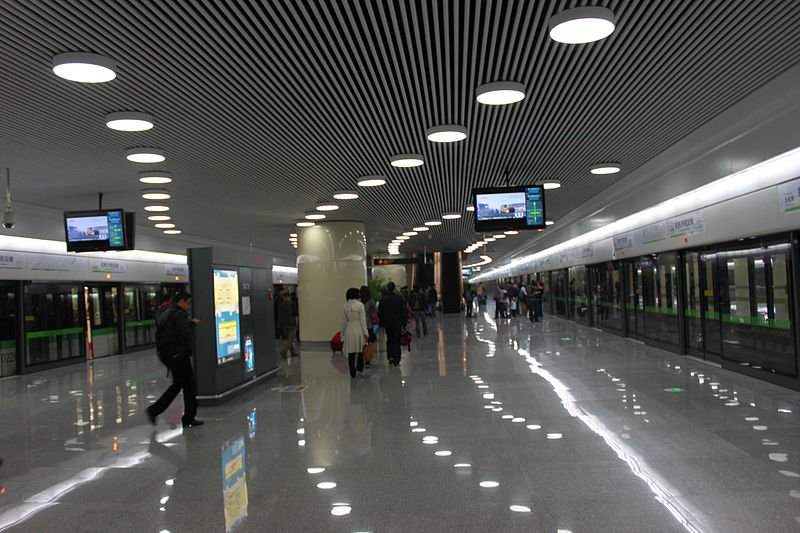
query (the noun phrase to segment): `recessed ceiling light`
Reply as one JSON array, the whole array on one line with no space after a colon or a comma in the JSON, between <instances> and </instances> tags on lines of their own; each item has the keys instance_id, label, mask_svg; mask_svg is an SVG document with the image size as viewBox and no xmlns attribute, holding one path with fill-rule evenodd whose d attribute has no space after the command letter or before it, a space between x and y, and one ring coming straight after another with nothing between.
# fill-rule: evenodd
<instances>
[{"instance_id":1,"label":"recessed ceiling light","mask_svg":"<svg viewBox=\"0 0 800 533\"><path fill-rule=\"evenodd\" d=\"M600 40L612 34L615 28L616 21L613 12L606 8L591 6L587 6L564 10L552 16L549 21L550 31L550 37L555 41L566 44L582 44Z\"/></svg>"},{"instance_id":2,"label":"recessed ceiling light","mask_svg":"<svg viewBox=\"0 0 800 533\"><path fill-rule=\"evenodd\" d=\"M142 189L142 198L146 200L167 200L171 198L170 193L166 189L160 188L152 188L148 189Z\"/></svg>"},{"instance_id":3,"label":"recessed ceiling light","mask_svg":"<svg viewBox=\"0 0 800 533\"><path fill-rule=\"evenodd\" d=\"M360 195L355 191L343 190L341 191L337 191L333 194L333 198L341 200L350 200L357 199Z\"/></svg>"},{"instance_id":4,"label":"recessed ceiling light","mask_svg":"<svg viewBox=\"0 0 800 533\"><path fill-rule=\"evenodd\" d=\"M503 234L510 235L515 235L519 234L519 231L515 230L508 230L503 232L505 233Z\"/></svg>"},{"instance_id":5,"label":"recessed ceiling light","mask_svg":"<svg viewBox=\"0 0 800 533\"><path fill-rule=\"evenodd\" d=\"M546 221L546 225L549 226L554 224L554 221L550 219L549 219L547 220Z\"/></svg>"},{"instance_id":6,"label":"recessed ceiling light","mask_svg":"<svg viewBox=\"0 0 800 533\"><path fill-rule=\"evenodd\" d=\"M525 97L525 89L522 84L514 82L506 82L502 81L485 84L478 87L476 93L476 98L478 102L486 105L504 105L522 101Z\"/></svg>"},{"instance_id":7,"label":"recessed ceiling light","mask_svg":"<svg viewBox=\"0 0 800 533\"><path fill-rule=\"evenodd\" d=\"M409 238L411 237L402 235L397 237L396 236L396 240L405 241L411 239Z\"/></svg>"},{"instance_id":8,"label":"recessed ceiling light","mask_svg":"<svg viewBox=\"0 0 800 533\"><path fill-rule=\"evenodd\" d=\"M467 137L467 130L465 127L458 125L440 125L428 129L426 135L429 141L442 143L455 142L463 140Z\"/></svg>"},{"instance_id":9,"label":"recessed ceiling light","mask_svg":"<svg viewBox=\"0 0 800 533\"><path fill-rule=\"evenodd\" d=\"M456 212L450 212L442 215L442 219L448 220L457 219L461 218L461 214Z\"/></svg>"},{"instance_id":10,"label":"recessed ceiling light","mask_svg":"<svg viewBox=\"0 0 800 533\"><path fill-rule=\"evenodd\" d=\"M424 225L427 226L437 226L442 225L442 222L438 220L430 220L432 221L428 221L424 222Z\"/></svg>"},{"instance_id":11,"label":"recessed ceiling light","mask_svg":"<svg viewBox=\"0 0 800 533\"><path fill-rule=\"evenodd\" d=\"M291 233L290 232L289 237L294 237L294 238L298 237L298 234L296 233Z\"/></svg>"},{"instance_id":12,"label":"recessed ceiling light","mask_svg":"<svg viewBox=\"0 0 800 533\"><path fill-rule=\"evenodd\" d=\"M325 215L321 213L312 212L309 212L305 213L304 218L308 220L321 220L326 218L326 215Z\"/></svg>"},{"instance_id":13,"label":"recessed ceiling light","mask_svg":"<svg viewBox=\"0 0 800 533\"><path fill-rule=\"evenodd\" d=\"M473 205L469 205L464 209L469 212L473 212L475 211L475 207Z\"/></svg>"},{"instance_id":14,"label":"recessed ceiling light","mask_svg":"<svg viewBox=\"0 0 800 533\"><path fill-rule=\"evenodd\" d=\"M410 231L408 232L404 232L403 235L408 236L413 236L418 235L418 232L414 231Z\"/></svg>"},{"instance_id":15,"label":"recessed ceiling light","mask_svg":"<svg viewBox=\"0 0 800 533\"><path fill-rule=\"evenodd\" d=\"M310 227L315 226L315 223L312 221L303 220L299 220L294 224L298 227Z\"/></svg>"},{"instance_id":16,"label":"recessed ceiling light","mask_svg":"<svg viewBox=\"0 0 800 533\"><path fill-rule=\"evenodd\" d=\"M385 177L376 175L374 176L365 176L360 178L357 184L361 187L368 187L381 186L387 183Z\"/></svg>"},{"instance_id":17,"label":"recessed ceiling light","mask_svg":"<svg viewBox=\"0 0 800 533\"><path fill-rule=\"evenodd\" d=\"M507 237L505 234L497 234L492 236L496 239L503 239Z\"/></svg>"},{"instance_id":18,"label":"recessed ceiling light","mask_svg":"<svg viewBox=\"0 0 800 533\"><path fill-rule=\"evenodd\" d=\"M145 204L144 210L150 212L165 212L170 210L170 206L163 202L150 202Z\"/></svg>"},{"instance_id":19,"label":"recessed ceiling light","mask_svg":"<svg viewBox=\"0 0 800 533\"><path fill-rule=\"evenodd\" d=\"M156 228L163 229L171 229L176 227L176 225L172 223L165 222L163 223L158 223L154 225Z\"/></svg>"},{"instance_id":20,"label":"recessed ceiling light","mask_svg":"<svg viewBox=\"0 0 800 533\"><path fill-rule=\"evenodd\" d=\"M150 184L167 184L172 182L171 174L169 172L159 171L140 171L139 174L139 181L143 183Z\"/></svg>"},{"instance_id":21,"label":"recessed ceiling light","mask_svg":"<svg viewBox=\"0 0 800 533\"><path fill-rule=\"evenodd\" d=\"M337 210L339 209L339 205L329 202L325 202L327 203L320 203L316 205L315 209L318 211L332 211Z\"/></svg>"},{"instance_id":22,"label":"recessed ceiling light","mask_svg":"<svg viewBox=\"0 0 800 533\"><path fill-rule=\"evenodd\" d=\"M60 77L67 80L85 83L100 83L113 80L116 76L115 70L116 66L113 60L107 57L92 53L74 52L56 55L53 59L52 69L55 74Z\"/></svg>"},{"instance_id":23,"label":"recessed ceiling light","mask_svg":"<svg viewBox=\"0 0 800 533\"><path fill-rule=\"evenodd\" d=\"M163 231L163 233L170 235L175 235L180 234L183 232L181 230L177 229L168 229Z\"/></svg>"},{"instance_id":24,"label":"recessed ceiling light","mask_svg":"<svg viewBox=\"0 0 800 533\"><path fill-rule=\"evenodd\" d=\"M619 163L601 163L590 166L590 172L596 175L613 174L618 172L622 169Z\"/></svg>"},{"instance_id":25,"label":"recessed ceiling light","mask_svg":"<svg viewBox=\"0 0 800 533\"><path fill-rule=\"evenodd\" d=\"M421 155L417 154L400 154L390 157L390 164L395 167L406 168L411 167L415 167L420 166L424 164L424 159Z\"/></svg>"},{"instance_id":26,"label":"recessed ceiling light","mask_svg":"<svg viewBox=\"0 0 800 533\"><path fill-rule=\"evenodd\" d=\"M551 190L556 189L561 187L561 183L560 180L554 179L548 179L544 180L541 180L540 183L545 190Z\"/></svg>"},{"instance_id":27,"label":"recessed ceiling light","mask_svg":"<svg viewBox=\"0 0 800 533\"><path fill-rule=\"evenodd\" d=\"M487 243L496 241L496 239L492 237L488 237L484 239L485 240L483 241Z\"/></svg>"},{"instance_id":28,"label":"recessed ceiling light","mask_svg":"<svg viewBox=\"0 0 800 533\"><path fill-rule=\"evenodd\" d=\"M429 231L430 229L429 227L425 226L419 226L417 227L412 228L412 230L418 232L422 232Z\"/></svg>"},{"instance_id":29,"label":"recessed ceiling light","mask_svg":"<svg viewBox=\"0 0 800 533\"><path fill-rule=\"evenodd\" d=\"M483 246L488 243L487 242L486 240L481 240L476 243L476 245L481 246Z\"/></svg>"},{"instance_id":30,"label":"recessed ceiling light","mask_svg":"<svg viewBox=\"0 0 800 533\"><path fill-rule=\"evenodd\" d=\"M157 163L165 161L164 151L157 148L133 148L126 151L126 157L129 161L139 163Z\"/></svg>"},{"instance_id":31,"label":"recessed ceiling light","mask_svg":"<svg viewBox=\"0 0 800 533\"><path fill-rule=\"evenodd\" d=\"M152 216L148 216L148 220L151 221L158 222L171 220L171 216L167 215L150 215Z\"/></svg>"},{"instance_id":32,"label":"recessed ceiling light","mask_svg":"<svg viewBox=\"0 0 800 533\"><path fill-rule=\"evenodd\" d=\"M111 129L119 131L128 131L132 132L149 130L154 127L154 119L152 115L146 113L136 112L116 112L106 115L106 125Z\"/></svg>"}]
</instances>

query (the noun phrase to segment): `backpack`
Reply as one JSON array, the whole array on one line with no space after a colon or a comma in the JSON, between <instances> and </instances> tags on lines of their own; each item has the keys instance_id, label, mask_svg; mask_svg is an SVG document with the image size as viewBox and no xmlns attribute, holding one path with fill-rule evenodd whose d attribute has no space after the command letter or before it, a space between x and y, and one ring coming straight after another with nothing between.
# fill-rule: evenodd
<instances>
[{"instance_id":1,"label":"backpack","mask_svg":"<svg viewBox=\"0 0 800 533\"><path fill-rule=\"evenodd\" d=\"M370 320L372 325L375 326L379 326L380 324L380 320L378 311L377 307L373 304L370 308Z\"/></svg>"},{"instance_id":2,"label":"backpack","mask_svg":"<svg viewBox=\"0 0 800 533\"><path fill-rule=\"evenodd\" d=\"M163 364L167 365L167 363L169 344L168 339L164 339L164 333L169 321L176 310L174 307L169 307L158 315L156 331L155 335L157 356ZM169 354L170 357L175 354Z\"/></svg>"}]
</instances>

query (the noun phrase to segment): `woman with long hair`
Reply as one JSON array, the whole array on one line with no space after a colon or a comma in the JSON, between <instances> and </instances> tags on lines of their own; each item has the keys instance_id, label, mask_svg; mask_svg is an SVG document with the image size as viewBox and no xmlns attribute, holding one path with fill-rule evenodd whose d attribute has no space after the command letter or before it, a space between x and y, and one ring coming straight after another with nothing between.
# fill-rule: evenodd
<instances>
[{"instance_id":1,"label":"woman with long hair","mask_svg":"<svg viewBox=\"0 0 800 533\"><path fill-rule=\"evenodd\" d=\"M349 288L346 292L346 301L344 305L341 331L344 345L343 352L348 354L349 370L351 378L355 378L357 374L362 375L364 366L363 349L369 340L364 306L361 302L359 289Z\"/></svg>"}]
</instances>

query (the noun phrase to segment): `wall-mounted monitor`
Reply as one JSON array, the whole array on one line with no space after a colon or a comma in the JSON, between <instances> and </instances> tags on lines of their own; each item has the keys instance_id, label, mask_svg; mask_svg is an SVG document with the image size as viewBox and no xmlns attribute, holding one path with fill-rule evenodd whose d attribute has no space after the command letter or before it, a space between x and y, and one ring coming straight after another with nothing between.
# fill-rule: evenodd
<instances>
[{"instance_id":1,"label":"wall-mounted monitor","mask_svg":"<svg viewBox=\"0 0 800 533\"><path fill-rule=\"evenodd\" d=\"M74 252L119 251L128 249L126 235L125 212L121 209L105 209L90 211L72 211L64 213L64 220L67 251Z\"/></svg>"},{"instance_id":2,"label":"wall-mounted monitor","mask_svg":"<svg viewBox=\"0 0 800 533\"><path fill-rule=\"evenodd\" d=\"M504 230L542 229L546 226L545 211L544 190L542 186L516 186L512 187L478 188L472 190L476 232L486 232Z\"/></svg>"}]
</instances>

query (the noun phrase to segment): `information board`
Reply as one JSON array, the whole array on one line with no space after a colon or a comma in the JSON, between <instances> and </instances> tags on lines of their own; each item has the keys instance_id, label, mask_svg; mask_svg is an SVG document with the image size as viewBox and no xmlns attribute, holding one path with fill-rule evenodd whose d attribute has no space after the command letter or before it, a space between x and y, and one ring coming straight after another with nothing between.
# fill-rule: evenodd
<instances>
[{"instance_id":1,"label":"information board","mask_svg":"<svg viewBox=\"0 0 800 533\"><path fill-rule=\"evenodd\" d=\"M214 307L218 365L235 359L241 356L240 327L239 291L238 282L238 272L231 270L222 270L214 269L213 273L214 295Z\"/></svg>"}]
</instances>

